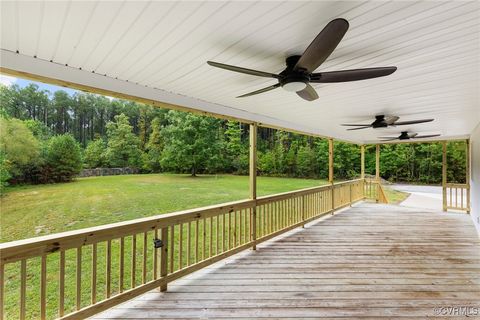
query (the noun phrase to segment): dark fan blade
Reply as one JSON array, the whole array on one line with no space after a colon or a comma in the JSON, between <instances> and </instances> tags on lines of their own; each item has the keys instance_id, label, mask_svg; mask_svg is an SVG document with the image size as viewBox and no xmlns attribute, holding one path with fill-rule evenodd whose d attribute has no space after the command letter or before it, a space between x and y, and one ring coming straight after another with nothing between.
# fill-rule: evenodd
<instances>
[{"instance_id":1,"label":"dark fan blade","mask_svg":"<svg viewBox=\"0 0 480 320\"><path fill-rule=\"evenodd\" d=\"M392 125L396 126L401 125L406 125L422 123L429 122L433 121L435 119L422 119L424 120L420 120L404 121L396 122Z\"/></svg>"},{"instance_id":2,"label":"dark fan blade","mask_svg":"<svg viewBox=\"0 0 480 320\"><path fill-rule=\"evenodd\" d=\"M415 139L424 138L428 138L440 136L440 134L436 134L432 135L418 135L414 137L411 137Z\"/></svg>"},{"instance_id":3,"label":"dark fan blade","mask_svg":"<svg viewBox=\"0 0 480 320\"><path fill-rule=\"evenodd\" d=\"M239 98L246 97L258 94L272 90L277 88L281 85L280 84L277 84L261 89L245 94L241 95L236 98Z\"/></svg>"},{"instance_id":4,"label":"dark fan blade","mask_svg":"<svg viewBox=\"0 0 480 320\"><path fill-rule=\"evenodd\" d=\"M357 127L362 126L369 126L372 124L340 124L343 126L353 126Z\"/></svg>"},{"instance_id":5,"label":"dark fan blade","mask_svg":"<svg viewBox=\"0 0 480 320\"><path fill-rule=\"evenodd\" d=\"M308 47L297 62L294 69L303 69L310 73L319 67L331 54L337 46L347 31L349 26L349 24L347 20L340 18L339 19L335 19L329 22L326 27L322 30Z\"/></svg>"},{"instance_id":6,"label":"dark fan blade","mask_svg":"<svg viewBox=\"0 0 480 320\"><path fill-rule=\"evenodd\" d=\"M318 94L317 93L313 87L311 85L307 84L306 88L302 90L297 92L297 96L298 95L302 98L308 101L313 101L319 98Z\"/></svg>"},{"instance_id":7,"label":"dark fan blade","mask_svg":"<svg viewBox=\"0 0 480 320\"><path fill-rule=\"evenodd\" d=\"M273 78L280 78L280 76L276 74L260 71L245 68L224 64L211 61L207 61L208 64L212 66L232 71L251 75L264 77Z\"/></svg>"},{"instance_id":8,"label":"dark fan blade","mask_svg":"<svg viewBox=\"0 0 480 320\"><path fill-rule=\"evenodd\" d=\"M348 131L355 130L370 128L372 126L370 125L365 125L365 126L354 128L347 129Z\"/></svg>"},{"instance_id":9,"label":"dark fan blade","mask_svg":"<svg viewBox=\"0 0 480 320\"><path fill-rule=\"evenodd\" d=\"M397 137L380 137L378 138L382 140L380 141L391 141L396 140L399 138Z\"/></svg>"},{"instance_id":10,"label":"dark fan blade","mask_svg":"<svg viewBox=\"0 0 480 320\"><path fill-rule=\"evenodd\" d=\"M312 74L310 82L317 83L327 83L344 82L362 80L379 77L386 76L391 74L397 70L397 68L393 66L389 67L383 67L371 68L357 69L337 71L317 73Z\"/></svg>"},{"instance_id":11,"label":"dark fan blade","mask_svg":"<svg viewBox=\"0 0 480 320\"><path fill-rule=\"evenodd\" d=\"M392 125L400 118L397 116L389 116L390 117L387 117L386 122L388 125Z\"/></svg>"}]
</instances>

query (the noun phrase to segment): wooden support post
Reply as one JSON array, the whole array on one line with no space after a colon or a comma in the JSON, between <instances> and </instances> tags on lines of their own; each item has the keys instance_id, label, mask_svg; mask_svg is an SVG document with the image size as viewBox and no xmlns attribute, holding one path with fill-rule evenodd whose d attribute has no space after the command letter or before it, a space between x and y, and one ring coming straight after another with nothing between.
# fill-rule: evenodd
<instances>
[{"instance_id":1,"label":"wooden support post","mask_svg":"<svg viewBox=\"0 0 480 320\"><path fill-rule=\"evenodd\" d=\"M361 145L361 179L365 179L365 145Z\"/></svg>"},{"instance_id":2,"label":"wooden support post","mask_svg":"<svg viewBox=\"0 0 480 320\"><path fill-rule=\"evenodd\" d=\"M249 164L249 181L250 199L257 199L257 187L256 183L257 169L257 124L250 124L250 130L249 134L250 142L249 155L250 159ZM253 242L253 250L256 250L256 237L257 233L256 226L256 205L254 205L251 211L251 238Z\"/></svg>"},{"instance_id":3,"label":"wooden support post","mask_svg":"<svg viewBox=\"0 0 480 320\"><path fill-rule=\"evenodd\" d=\"M378 143L376 146L376 166L375 177L377 184L377 193L376 200L377 204L379 202L380 194L380 146Z\"/></svg>"},{"instance_id":4,"label":"wooden support post","mask_svg":"<svg viewBox=\"0 0 480 320\"><path fill-rule=\"evenodd\" d=\"M447 153L446 155L447 147L447 143L446 141L442 141L442 191L443 207L443 211L447 211L447 194L446 190L447 176Z\"/></svg>"},{"instance_id":5,"label":"wooden support post","mask_svg":"<svg viewBox=\"0 0 480 320\"><path fill-rule=\"evenodd\" d=\"M363 186L363 198L366 199L366 192L365 187L366 189L365 178L365 145L361 145L360 149L361 153L361 176L360 178L364 181L362 182Z\"/></svg>"},{"instance_id":6,"label":"wooden support post","mask_svg":"<svg viewBox=\"0 0 480 320\"><path fill-rule=\"evenodd\" d=\"M470 140L468 139L467 138L465 142L466 146L466 182L465 180L466 186L466 203L467 213L470 213ZM463 192L462 194L462 199L463 197Z\"/></svg>"},{"instance_id":7,"label":"wooden support post","mask_svg":"<svg viewBox=\"0 0 480 320\"><path fill-rule=\"evenodd\" d=\"M161 233L162 247L159 249L161 250L160 255L160 278L166 277L168 273L168 227L164 227L161 229ZM162 285L159 288L161 292L163 292L167 291L167 285L166 283Z\"/></svg>"},{"instance_id":8,"label":"wooden support post","mask_svg":"<svg viewBox=\"0 0 480 320\"><path fill-rule=\"evenodd\" d=\"M331 203L332 214L335 207L334 186L334 171L333 167L334 155L334 142L332 138L331 138L327 141L329 141L329 174L328 179L331 186L331 199L332 205Z\"/></svg>"}]
</instances>

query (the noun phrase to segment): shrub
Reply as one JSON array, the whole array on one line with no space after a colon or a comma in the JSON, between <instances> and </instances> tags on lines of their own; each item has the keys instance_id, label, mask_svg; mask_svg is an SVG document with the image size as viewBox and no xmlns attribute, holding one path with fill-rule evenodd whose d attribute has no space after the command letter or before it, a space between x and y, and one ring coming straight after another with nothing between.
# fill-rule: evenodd
<instances>
[{"instance_id":1,"label":"shrub","mask_svg":"<svg viewBox=\"0 0 480 320\"><path fill-rule=\"evenodd\" d=\"M82 167L82 163L80 147L79 145L71 135L67 134L52 137L49 141L47 151L47 165L51 170L51 179L55 182L60 182L71 181L74 176L79 173Z\"/></svg>"}]
</instances>

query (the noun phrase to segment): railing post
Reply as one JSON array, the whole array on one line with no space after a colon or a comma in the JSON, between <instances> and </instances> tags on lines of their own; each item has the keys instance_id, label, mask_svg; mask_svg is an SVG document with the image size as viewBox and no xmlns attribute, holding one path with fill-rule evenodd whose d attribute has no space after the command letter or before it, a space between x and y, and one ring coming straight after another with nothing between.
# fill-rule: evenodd
<instances>
[{"instance_id":1,"label":"railing post","mask_svg":"<svg viewBox=\"0 0 480 320\"><path fill-rule=\"evenodd\" d=\"M446 188L447 178L447 157L446 153L447 149L447 145L446 141L442 141L442 193L443 207L443 211L447 211L447 192Z\"/></svg>"},{"instance_id":2,"label":"railing post","mask_svg":"<svg viewBox=\"0 0 480 320\"><path fill-rule=\"evenodd\" d=\"M468 139L467 138L465 142L466 146L466 192L466 212L470 214L470 140ZM462 200L463 198L463 190L462 192Z\"/></svg>"},{"instance_id":3,"label":"railing post","mask_svg":"<svg viewBox=\"0 0 480 320\"><path fill-rule=\"evenodd\" d=\"M334 148L333 139L329 137L329 175L328 180L329 178L329 183L331 186L331 202L332 215L335 208L334 185L334 171L333 167L334 155Z\"/></svg>"},{"instance_id":4,"label":"railing post","mask_svg":"<svg viewBox=\"0 0 480 320\"><path fill-rule=\"evenodd\" d=\"M376 168L375 177L377 184L377 192L376 201L378 204L380 197L380 191L381 193L380 186L380 146L378 143L376 146Z\"/></svg>"},{"instance_id":5,"label":"railing post","mask_svg":"<svg viewBox=\"0 0 480 320\"><path fill-rule=\"evenodd\" d=\"M361 184L362 184L362 194L364 199L366 199L366 187L367 187L365 182L365 145L361 145L360 149L361 153L361 179L363 180Z\"/></svg>"},{"instance_id":6,"label":"railing post","mask_svg":"<svg viewBox=\"0 0 480 320\"><path fill-rule=\"evenodd\" d=\"M349 187L349 204L351 208L352 205L352 185L350 182Z\"/></svg>"},{"instance_id":7,"label":"railing post","mask_svg":"<svg viewBox=\"0 0 480 320\"><path fill-rule=\"evenodd\" d=\"M249 137L250 142L249 153L249 183L250 199L256 200L257 196L256 184L257 168L257 124L253 123L255 124L250 124ZM253 242L252 250L256 250L256 237L257 233L256 218L256 201L254 201L251 212L251 238Z\"/></svg>"},{"instance_id":8,"label":"railing post","mask_svg":"<svg viewBox=\"0 0 480 320\"><path fill-rule=\"evenodd\" d=\"M361 179L365 179L365 145L361 145L360 147L361 155Z\"/></svg>"},{"instance_id":9,"label":"railing post","mask_svg":"<svg viewBox=\"0 0 480 320\"><path fill-rule=\"evenodd\" d=\"M307 196L303 195L302 196L302 221L305 221L305 207L306 209L305 201L305 197ZM304 224L302 224L302 228L304 228Z\"/></svg>"},{"instance_id":10,"label":"railing post","mask_svg":"<svg viewBox=\"0 0 480 320\"><path fill-rule=\"evenodd\" d=\"M168 272L168 263L167 259L168 255L168 227L163 227L161 230L161 235L162 247L159 249L161 250L160 255L160 278L163 278L167 276ZM160 286L160 291L164 293L167 289L167 283L165 283Z\"/></svg>"}]
</instances>

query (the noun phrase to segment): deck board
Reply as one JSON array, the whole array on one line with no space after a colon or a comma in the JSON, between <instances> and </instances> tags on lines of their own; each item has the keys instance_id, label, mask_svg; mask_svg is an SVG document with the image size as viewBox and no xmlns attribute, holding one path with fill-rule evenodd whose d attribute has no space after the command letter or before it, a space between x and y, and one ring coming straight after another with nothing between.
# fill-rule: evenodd
<instances>
[{"instance_id":1,"label":"deck board","mask_svg":"<svg viewBox=\"0 0 480 320\"><path fill-rule=\"evenodd\" d=\"M362 203L320 221L317 221L259 245L257 252L248 250L169 284L168 292L163 293L152 291L97 315L93 319L122 319L255 318L350 319L364 318L387 319L416 319L436 316L434 307L471 306L480 309L480 241L470 218L467 214L435 212L389 205ZM439 316L444 320L451 317Z\"/></svg>"}]
</instances>

